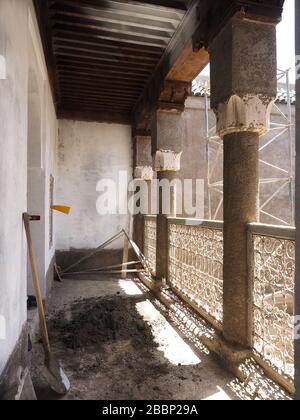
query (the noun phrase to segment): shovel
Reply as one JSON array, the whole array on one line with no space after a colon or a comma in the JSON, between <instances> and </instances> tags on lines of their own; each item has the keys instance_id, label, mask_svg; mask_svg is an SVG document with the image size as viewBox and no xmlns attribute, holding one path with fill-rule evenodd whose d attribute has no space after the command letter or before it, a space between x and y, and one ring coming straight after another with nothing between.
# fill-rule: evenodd
<instances>
[{"instance_id":1,"label":"shovel","mask_svg":"<svg viewBox=\"0 0 300 420\"><path fill-rule=\"evenodd\" d=\"M33 282L36 298L40 323L40 327L45 357L44 371L45 379L47 380L50 387L53 391L60 395L65 395L70 389L70 383L66 375L51 351L45 315L37 269L30 228L30 220L39 220L40 218L36 216L31 216L24 212L23 216L23 220L25 228L28 245L28 250L32 272Z\"/></svg>"}]
</instances>

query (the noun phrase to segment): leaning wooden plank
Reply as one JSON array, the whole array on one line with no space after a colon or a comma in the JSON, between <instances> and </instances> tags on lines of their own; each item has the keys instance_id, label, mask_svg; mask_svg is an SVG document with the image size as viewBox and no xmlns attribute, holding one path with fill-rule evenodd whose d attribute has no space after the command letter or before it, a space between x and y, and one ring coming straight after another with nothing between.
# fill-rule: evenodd
<instances>
[{"instance_id":1,"label":"leaning wooden plank","mask_svg":"<svg viewBox=\"0 0 300 420\"><path fill-rule=\"evenodd\" d=\"M127 234L124 239L123 259L123 265L122 270L123 268L122 278L125 279L126 277L126 263L128 262L129 256L129 242L127 236ZM133 219L132 215L133 213L133 208L130 214L128 222L128 226L129 236L132 236L133 226ZM129 198L129 203L131 200L131 198ZM132 195L132 194L133 193L129 194Z\"/></svg>"}]
</instances>

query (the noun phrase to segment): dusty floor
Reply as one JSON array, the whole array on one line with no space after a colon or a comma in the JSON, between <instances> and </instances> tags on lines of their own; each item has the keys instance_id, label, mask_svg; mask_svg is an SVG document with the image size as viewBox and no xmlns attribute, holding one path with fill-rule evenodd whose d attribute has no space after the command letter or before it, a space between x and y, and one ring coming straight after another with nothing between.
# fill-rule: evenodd
<instances>
[{"instance_id":1,"label":"dusty floor","mask_svg":"<svg viewBox=\"0 0 300 420\"><path fill-rule=\"evenodd\" d=\"M60 360L72 384L71 391L64 399L71 400L114 400L165 399L169 400L206 399L236 399L229 385L235 379L219 366L217 362L210 356L195 350L154 305L153 297L131 280L122 280L103 277L95 277L83 279L65 280L63 284L56 283L51 299L49 314L49 327L53 351ZM40 399L56 399L42 379L41 369L43 358L40 343L33 343L33 364L32 369L35 388Z\"/></svg>"}]
</instances>

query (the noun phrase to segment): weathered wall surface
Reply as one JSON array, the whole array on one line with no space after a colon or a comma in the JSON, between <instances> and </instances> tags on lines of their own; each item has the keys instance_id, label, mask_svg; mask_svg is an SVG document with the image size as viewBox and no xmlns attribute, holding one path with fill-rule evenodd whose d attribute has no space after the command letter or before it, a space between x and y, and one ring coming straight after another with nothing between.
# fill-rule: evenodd
<instances>
[{"instance_id":1,"label":"weathered wall surface","mask_svg":"<svg viewBox=\"0 0 300 420\"><path fill-rule=\"evenodd\" d=\"M208 217L208 206L207 183L206 129L205 128L205 104L203 98L199 97L190 97L186 100L185 107L185 111L182 116L184 123L184 133L183 150L181 162L181 170L178 175L182 179L193 179L193 206L196 206L196 191L195 180L197 179L203 181L203 202L204 206L203 211L203 216L206 220ZM214 117L211 113L209 116L211 123L214 121ZM197 196L198 203L202 203L201 199ZM183 210L183 216L188 216Z\"/></svg>"},{"instance_id":2,"label":"weathered wall surface","mask_svg":"<svg viewBox=\"0 0 300 420\"><path fill-rule=\"evenodd\" d=\"M158 113L157 120L159 127L159 131L152 142L154 147L163 150L171 150L177 152L181 152L180 170L176 173L172 172L164 173L163 177L173 183L178 180L181 186L177 187L176 207L172 212L176 210L176 217L190 217L207 218L208 214L207 209L208 205L207 194L207 168L206 145L205 114L205 105L202 97L190 96L185 103L185 111L181 114L175 114L164 112ZM214 120L214 115L210 114L211 124ZM196 190L196 181L200 181L198 190ZM198 204L199 209L196 213L196 204ZM184 183L189 180L189 184Z\"/></svg>"},{"instance_id":3,"label":"weathered wall surface","mask_svg":"<svg viewBox=\"0 0 300 420\"><path fill-rule=\"evenodd\" d=\"M57 193L56 198L58 202L70 205L72 209L71 214L67 217L57 214L56 219L57 250L62 251L91 249L95 248L128 225L128 218L127 214L104 215L98 214L96 206L97 200L103 193L96 190L97 185L100 180L109 179L117 186L117 191L121 206L126 206L127 192L126 173L128 180L132 179L132 148L131 127L117 124L105 124L60 120L59 125L58 168ZM118 241L111 245L109 249L117 249L122 248L122 242ZM120 180L124 184L119 186Z\"/></svg>"},{"instance_id":4,"label":"weathered wall surface","mask_svg":"<svg viewBox=\"0 0 300 420\"><path fill-rule=\"evenodd\" d=\"M1 148L0 157L0 305L0 376L19 338L26 319L27 281L27 249L25 235L22 223L22 213L28 210L27 195L27 148L28 126L28 90L29 68L33 70L39 79L43 79L40 95L41 118L42 122L40 136L43 145L41 153L41 165L40 169L43 173L45 195L43 208L45 213L40 215L45 222L49 215L48 206L49 202L48 189L49 173L55 171L54 160L56 133L56 121L50 89L47 79L41 44L39 37L32 4L30 0L0 0L0 54L6 60L6 78L0 80L0 144ZM48 241L48 223L42 223L46 243L43 245L44 261L41 282L45 292L45 275L54 250L49 250Z\"/></svg>"}]
</instances>

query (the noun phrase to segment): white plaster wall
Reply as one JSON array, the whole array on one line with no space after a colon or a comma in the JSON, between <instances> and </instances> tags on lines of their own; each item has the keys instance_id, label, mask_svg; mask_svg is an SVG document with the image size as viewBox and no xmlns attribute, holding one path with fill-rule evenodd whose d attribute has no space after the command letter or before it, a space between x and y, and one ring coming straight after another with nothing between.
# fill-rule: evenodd
<instances>
[{"instance_id":1,"label":"white plaster wall","mask_svg":"<svg viewBox=\"0 0 300 420\"><path fill-rule=\"evenodd\" d=\"M45 203L45 239L46 237L45 246L45 275L55 254L55 248L56 244L55 237L55 226L53 225L53 243L51 247L49 243L50 203L50 176L54 176L54 202L55 200L55 193L58 182L57 177L57 154L58 132L58 122L56 116L55 109L51 93L49 84L46 85L46 103L45 107L46 111L46 116L45 152L44 156L45 162L45 180L46 184ZM55 218L53 216L53 223Z\"/></svg>"},{"instance_id":2,"label":"white plaster wall","mask_svg":"<svg viewBox=\"0 0 300 420\"><path fill-rule=\"evenodd\" d=\"M0 55L4 57L6 62L6 79L0 81L0 233L0 328L0 375L17 342L26 319L27 281L27 248L25 234L22 223L22 213L27 211L27 143L28 109L28 80L29 64L34 67L36 74L45 73L39 78L43 79L41 108L43 121L41 133L43 146L43 170L45 182L45 211L48 215L48 179L50 171L55 174L55 165L56 119L53 106L53 102L47 77L41 43L31 0L0 0ZM48 269L47 264L55 251L44 245L45 253L45 259L44 272ZM33 46L32 37L32 28L36 35ZM33 18L30 25L29 9ZM49 218L45 214L41 214L43 219ZM31 58L38 55L35 61ZM41 278L42 286L45 278ZM45 223L45 230L49 224ZM48 231L46 235L48 244Z\"/></svg>"},{"instance_id":3,"label":"white plaster wall","mask_svg":"<svg viewBox=\"0 0 300 420\"><path fill-rule=\"evenodd\" d=\"M5 57L7 68L7 80L0 80L0 201L0 316L5 319L6 339L0 341L0 372L2 371L9 355L14 347L26 318L26 256L25 239L22 233L22 212L26 210L27 154L27 112L27 72L23 70L27 65L27 49L26 2L11 0L1 0L0 5L0 54Z\"/></svg>"},{"instance_id":4,"label":"white plaster wall","mask_svg":"<svg viewBox=\"0 0 300 420\"><path fill-rule=\"evenodd\" d=\"M28 45L29 69L30 72L29 79L33 77L36 84L36 101L40 103L40 114L29 106L28 113L28 142L32 132L39 132L37 139L33 139L37 144L34 150L28 147L28 182L27 209L30 214L37 214L41 216L41 221L33 223L31 227L33 240L37 259L37 264L41 287L42 294L45 299L47 288L46 279L46 275L55 252L54 241L50 250L49 243L50 187L50 175L56 176L56 146L58 130L58 125L50 87L41 43L34 14L31 8L31 13L28 23L29 30ZM28 294L34 295L31 277L31 270L28 264ZM32 127L38 126L36 130L31 130ZM31 83L28 88L31 95ZM40 127L37 121L40 119ZM31 159L32 151L34 159Z\"/></svg>"},{"instance_id":5,"label":"white plaster wall","mask_svg":"<svg viewBox=\"0 0 300 420\"><path fill-rule=\"evenodd\" d=\"M124 125L115 124L80 122L61 120L59 126L58 167L57 191L56 200L61 204L66 204L72 206L72 213L67 217L56 213L56 244L58 250L83 249L93 249L122 229L127 228L128 220L128 215L98 215L96 208L96 201L101 193L96 191L96 186L99 180L107 178L118 182L119 171L127 171L128 179L132 179L132 154L131 127ZM121 189L120 193L122 204L124 204L127 196L127 190L126 186ZM122 247L122 242L113 243L110 249L117 249Z\"/></svg>"}]
</instances>

